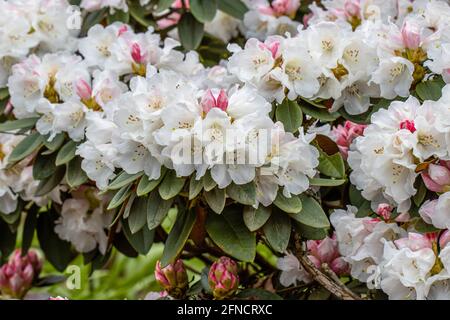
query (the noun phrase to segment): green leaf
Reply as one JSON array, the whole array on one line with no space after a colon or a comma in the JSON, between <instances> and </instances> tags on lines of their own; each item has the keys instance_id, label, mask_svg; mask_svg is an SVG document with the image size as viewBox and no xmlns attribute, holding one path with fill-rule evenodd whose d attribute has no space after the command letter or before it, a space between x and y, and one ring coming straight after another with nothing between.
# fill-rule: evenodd
<instances>
[{"instance_id":1,"label":"green leaf","mask_svg":"<svg viewBox=\"0 0 450 320\"><path fill-rule=\"evenodd\" d=\"M429 100L436 101L440 99L442 95L442 89L445 85L445 83L441 78L437 78L437 79L430 80L417 84L416 89L416 93L422 101Z\"/></svg>"},{"instance_id":2,"label":"green leaf","mask_svg":"<svg viewBox=\"0 0 450 320\"><path fill-rule=\"evenodd\" d=\"M240 20L244 18L245 13L248 11L248 7L240 0L218 0L218 8L225 13L226 13Z\"/></svg>"},{"instance_id":3,"label":"green leaf","mask_svg":"<svg viewBox=\"0 0 450 320\"><path fill-rule=\"evenodd\" d=\"M424 233L428 233L440 231L440 230L436 228L432 225L428 224L425 222L420 218L419 217L414 225L414 227L417 232Z\"/></svg>"},{"instance_id":4,"label":"green leaf","mask_svg":"<svg viewBox=\"0 0 450 320\"><path fill-rule=\"evenodd\" d=\"M258 288L249 288L241 291L237 296L237 298L241 299L250 300L284 300L280 296L272 292Z\"/></svg>"},{"instance_id":5,"label":"green leaf","mask_svg":"<svg viewBox=\"0 0 450 320\"><path fill-rule=\"evenodd\" d=\"M4 220L7 224L11 226L19 223L24 204L23 201L18 201L16 208L13 212L6 214L0 212L0 218Z\"/></svg>"},{"instance_id":6,"label":"green leaf","mask_svg":"<svg viewBox=\"0 0 450 320\"><path fill-rule=\"evenodd\" d=\"M226 198L225 190L223 189L216 188L208 192L204 192L204 196L206 201L209 206L215 213L220 214L221 214L225 206Z\"/></svg>"},{"instance_id":7,"label":"green leaf","mask_svg":"<svg viewBox=\"0 0 450 320\"><path fill-rule=\"evenodd\" d=\"M56 155L52 154L53 155L45 155L39 154L36 158L33 167L33 178L36 180L42 180L47 178L51 176L55 172L56 168L55 161Z\"/></svg>"},{"instance_id":8,"label":"green leaf","mask_svg":"<svg viewBox=\"0 0 450 320\"><path fill-rule=\"evenodd\" d=\"M150 13L140 6L138 2L131 2L130 0L128 4L129 8L130 16L143 27L147 28L150 26L156 26L156 24L152 19L151 11Z\"/></svg>"},{"instance_id":9,"label":"green leaf","mask_svg":"<svg viewBox=\"0 0 450 320\"><path fill-rule=\"evenodd\" d=\"M354 185L350 185L349 190L349 198L351 205L352 205L359 209L356 216L360 218L368 216L372 213L370 201L369 201L362 197L361 193Z\"/></svg>"},{"instance_id":10,"label":"green leaf","mask_svg":"<svg viewBox=\"0 0 450 320\"><path fill-rule=\"evenodd\" d=\"M123 23L128 24L130 19L130 11L125 12L121 10L115 10L114 14L108 14L107 20L108 24L111 24L118 21Z\"/></svg>"},{"instance_id":11,"label":"green leaf","mask_svg":"<svg viewBox=\"0 0 450 320\"><path fill-rule=\"evenodd\" d=\"M314 228L306 225L297 221L293 220L293 224L294 228L299 235L302 235L300 236L309 240L321 240L328 236L328 229L326 228Z\"/></svg>"},{"instance_id":12,"label":"green leaf","mask_svg":"<svg viewBox=\"0 0 450 320\"><path fill-rule=\"evenodd\" d=\"M171 170L165 175L165 176L162 182L159 187L159 193L162 199L167 200L172 198L179 194L181 190L182 190L186 180L185 178L181 178L177 177L175 171Z\"/></svg>"},{"instance_id":13,"label":"green leaf","mask_svg":"<svg viewBox=\"0 0 450 320\"><path fill-rule=\"evenodd\" d=\"M7 87L3 88L0 88L0 100L3 100L9 97L9 91Z\"/></svg>"},{"instance_id":14,"label":"green leaf","mask_svg":"<svg viewBox=\"0 0 450 320\"><path fill-rule=\"evenodd\" d=\"M303 206L300 212L295 214L289 214L293 219L310 227L317 228L329 228L330 224L327 216L320 205L316 200L311 197L304 195L300 196Z\"/></svg>"},{"instance_id":15,"label":"green leaf","mask_svg":"<svg viewBox=\"0 0 450 320\"><path fill-rule=\"evenodd\" d=\"M276 206L285 212L295 214L295 213L299 213L302 209L302 203L299 197L294 195L291 196L291 198L288 198L283 195L282 192L278 192L278 194L274 202L275 206Z\"/></svg>"},{"instance_id":16,"label":"green leaf","mask_svg":"<svg viewBox=\"0 0 450 320\"><path fill-rule=\"evenodd\" d=\"M151 248L153 243L155 234L155 230L150 230L145 226L139 231L133 234L130 229L127 223L122 224L125 236L131 245L138 253L143 255L147 255Z\"/></svg>"},{"instance_id":17,"label":"green leaf","mask_svg":"<svg viewBox=\"0 0 450 320\"><path fill-rule=\"evenodd\" d=\"M84 19L83 22L79 36L82 37L86 36L89 30L95 25L100 23L105 17L107 13L108 8L105 8L100 10L88 13Z\"/></svg>"},{"instance_id":18,"label":"green leaf","mask_svg":"<svg viewBox=\"0 0 450 320\"><path fill-rule=\"evenodd\" d=\"M88 179L87 175L81 167L82 158L80 157L76 157L70 161L67 165L66 176L66 181L68 185L72 188L75 188L83 184L88 181Z\"/></svg>"},{"instance_id":19,"label":"green leaf","mask_svg":"<svg viewBox=\"0 0 450 320\"><path fill-rule=\"evenodd\" d=\"M195 19L193 15L189 13L185 13L182 17L178 25L178 33L181 43L186 50L193 50L197 48L200 44L203 38L204 32L204 25L200 22Z\"/></svg>"},{"instance_id":20,"label":"green leaf","mask_svg":"<svg viewBox=\"0 0 450 320\"><path fill-rule=\"evenodd\" d=\"M330 156L326 154L326 153L319 149L320 156L319 157L319 164L317 168L321 173L327 176L340 179L345 177L345 165L342 156L339 152Z\"/></svg>"},{"instance_id":21,"label":"green leaf","mask_svg":"<svg viewBox=\"0 0 450 320\"><path fill-rule=\"evenodd\" d=\"M167 200L163 200L157 192L154 192L150 194L146 211L146 217L147 225L148 229L152 230L158 227L162 222L167 215L171 207L172 207L173 199Z\"/></svg>"},{"instance_id":22,"label":"green leaf","mask_svg":"<svg viewBox=\"0 0 450 320\"><path fill-rule=\"evenodd\" d=\"M256 188L254 183L252 182L251 182L244 185L237 185L233 183L229 185L226 189L226 192L228 196L239 203L246 205L254 205L256 202Z\"/></svg>"},{"instance_id":23,"label":"green leaf","mask_svg":"<svg viewBox=\"0 0 450 320\"><path fill-rule=\"evenodd\" d=\"M415 195L413 196L413 200L414 204L418 207L420 207L420 206L424 200L427 192L427 189L422 179L419 179L417 180L419 185L420 186L416 187L417 191Z\"/></svg>"},{"instance_id":24,"label":"green leaf","mask_svg":"<svg viewBox=\"0 0 450 320\"><path fill-rule=\"evenodd\" d=\"M276 109L276 117L277 121L279 121L283 123L285 131L293 133L297 132L303 121L303 115L302 111L300 107L296 101L291 101L286 98Z\"/></svg>"},{"instance_id":25,"label":"green leaf","mask_svg":"<svg viewBox=\"0 0 450 320\"><path fill-rule=\"evenodd\" d=\"M313 178L311 179L310 180L310 186L317 186L330 187L339 186L345 183L347 181L344 179L331 179L317 178Z\"/></svg>"},{"instance_id":26,"label":"green leaf","mask_svg":"<svg viewBox=\"0 0 450 320\"><path fill-rule=\"evenodd\" d=\"M37 235L39 240L40 246L44 253L47 261L49 261L58 271L63 272L69 263L73 260L74 256L72 251L70 242L60 239L54 230L55 226L55 222L60 216L54 211L50 211L48 212L44 212L39 215L37 223Z\"/></svg>"},{"instance_id":27,"label":"green leaf","mask_svg":"<svg viewBox=\"0 0 450 320\"><path fill-rule=\"evenodd\" d=\"M121 188L131 183L142 176L144 172L139 172L135 174L129 174L124 171L118 175L108 186L107 190L116 190Z\"/></svg>"},{"instance_id":28,"label":"green leaf","mask_svg":"<svg viewBox=\"0 0 450 320\"><path fill-rule=\"evenodd\" d=\"M131 186L132 185L127 185L118 190L110 202L107 208L109 210L116 208L119 206L130 196L131 192L130 190Z\"/></svg>"},{"instance_id":29,"label":"green leaf","mask_svg":"<svg viewBox=\"0 0 450 320\"><path fill-rule=\"evenodd\" d=\"M203 178L202 177L203 183L203 187L205 191L210 191L216 187L217 185L217 184L212 177L210 171L207 171Z\"/></svg>"},{"instance_id":30,"label":"green leaf","mask_svg":"<svg viewBox=\"0 0 450 320\"><path fill-rule=\"evenodd\" d=\"M21 249L23 253L27 252L31 246L33 238L34 238L35 229L37 224L37 217L39 209L38 205L33 205L28 211L27 209L27 213L24 224L22 238L22 242Z\"/></svg>"},{"instance_id":31,"label":"green leaf","mask_svg":"<svg viewBox=\"0 0 450 320\"><path fill-rule=\"evenodd\" d=\"M271 214L271 207L265 207L260 204L257 209L253 208L254 207L247 206L244 208L243 217L244 222L248 229L252 232L257 230L261 228L267 221L270 218Z\"/></svg>"},{"instance_id":32,"label":"green leaf","mask_svg":"<svg viewBox=\"0 0 450 320\"><path fill-rule=\"evenodd\" d=\"M189 186L189 200L196 198L203 188L203 183L202 179L198 180L197 181L193 175L190 179Z\"/></svg>"},{"instance_id":33,"label":"green leaf","mask_svg":"<svg viewBox=\"0 0 450 320\"><path fill-rule=\"evenodd\" d=\"M207 232L216 245L226 253L241 261L250 262L254 260L256 252L256 238L255 233L250 232L245 225L242 216L240 206L228 206L221 215L216 215L212 214L208 215L206 222L206 228Z\"/></svg>"},{"instance_id":34,"label":"green leaf","mask_svg":"<svg viewBox=\"0 0 450 320\"><path fill-rule=\"evenodd\" d=\"M34 127L36 123L39 118L35 117L37 118L32 117L34 118L29 118L10 121L6 121L6 122L0 124L0 132L7 132L17 130L28 130Z\"/></svg>"},{"instance_id":35,"label":"green leaf","mask_svg":"<svg viewBox=\"0 0 450 320\"><path fill-rule=\"evenodd\" d=\"M289 243L290 236L291 232L291 221L288 215L276 209L271 215L268 221L264 224L263 228L264 234L270 246L276 251L280 253L285 252Z\"/></svg>"},{"instance_id":36,"label":"green leaf","mask_svg":"<svg viewBox=\"0 0 450 320\"><path fill-rule=\"evenodd\" d=\"M161 173L161 177L156 180L149 180L147 176L145 174L140 180L136 192L138 196L142 196L147 194L154 190L160 183L164 177L164 175L162 171Z\"/></svg>"},{"instance_id":37,"label":"green leaf","mask_svg":"<svg viewBox=\"0 0 450 320\"><path fill-rule=\"evenodd\" d=\"M171 263L173 263L178 256L182 251L187 240L188 239L196 220L196 214L194 208L188 211L184 210L180 210L177 216L177 219L172 229L169 234L165 244L163 253L161 259L161 263L162 267L164 267Z\"/></svg>"},{"instance_id":38,"label":"green leaf","mask_svg":"<svg viewBox=\"0 0 450 320\"><path fill-rule=\"evenodd\" d=\"M71 140L65 144L59 151L56 158L55 162L57 166L59 166L67 163L72 160L75 156L77 145L74 141Z\"/></svg>"},{"instance_id":39,"label":"green leaf","mask_svg":"<svg viewBox=\"0 0 450 320\"><path fill-rule=\"evenodd\" d=\"M148 197L136 197L133 202L130 209L128 219L128 225L132 235L140 230L146 225L147 221L147 207L149 199Z\"/></svg>"},{"instance_id":40,"label":"green leaf","mask_svg":"<svg viewBox=\"0 0 450 320\"><path fill-rule=\"evenodd\" d=\"M42 146L45 138L37 132L34 132L23 139L14 149L10 155L8 159L8 163L14 163L19 161L23 159L35 151Z\"/></svg>"},{"instance_id":41,"label":"green leaf","mask_svg":"<svg viewBox=\"0 0 450 320\"><path fill-rule=\"evenodd\" d=\"M159 13L160 12L170 8L174 1L172 0L160 0L158 1L158 5L157 9Z\"/></svg>"},{"instance_id":42,"label":"green leaf","mask_svg":"<svg viewBox=\"0 0 450 320\"><path fill-rule=\"evenodd\" d=\"M0 264L2 264L1 262L7 259L7 258L13 251L15 247L17 233L12 231L8 224L2 220L0 218Z\"/></svg>"},{"instance_id":43,"label":"green leaf","mask_svg":"<svg viewBox=\"0 0 450 320\"><path fill-rule=\"evenodd\" d=\"M55 136L52 141L44 141L44 145L49 149L42 154L51 154L56 151L61 147L64 142L65 138L65 135L61 133Z\"/></svg>"},{"instance_id":44,"label":"green leaf","mask_svg":"<svg viewBox=\"0 0 450 320\"><path fill-rule=\"evenodd\" d=\"M301 102L300 106L303 112L304 113L316 119L327 122L331 122L339 118L340 114L336 112L334 112L330 113L327 109L323 108L319 108L315 106L313 106L305 102Z\"/></svg>"},{"instance_id":45,"label":"green leaf","mask_svg":"<svg viewBox=\"0 0 450 320\"><path fill-rule=\"evenodd\" d=\"M205 22L213 20L216 14L217 8L217 0L191 0L190 3L190 9L195 18L199 21L204 23Z\"/></svg>"},{"instance_id":46,"label":"green leaf","mask_svg":"<svg viewBox=\"0 0 450 320\"><path fill-rule=\"evenodd\" d=\"M60 167L56 167L54 174L47 178L43 180L41 180L37 188L36 194L34 195L38 197L43 196L49 193L56 187L57 187L64 177L66 170L67 169L63 166L58 166Z\"/></svg>"}]
</instances>

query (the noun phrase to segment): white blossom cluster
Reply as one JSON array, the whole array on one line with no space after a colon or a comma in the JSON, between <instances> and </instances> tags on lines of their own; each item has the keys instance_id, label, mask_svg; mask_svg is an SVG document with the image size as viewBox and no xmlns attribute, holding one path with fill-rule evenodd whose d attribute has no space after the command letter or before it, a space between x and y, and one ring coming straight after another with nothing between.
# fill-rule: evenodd
<instances>
[{"instance_id":1,"label":"white blossom cluster","mask_svg":"<svg viewBox=\"0 0 450 320\"><path fill-rule=\"evenodd\" d=\"M332 100L331 111L335 111L343 106L348 114L355 115L366 112L371 104L371 98L393 99L397 97L408 97L413 86L431 73L442 75L447 81L449 56L445 48L449 45L450 6L444 1L417 1L423 5L412 9L400 20L385 22L381 14L372 19L360 19L355 29L350 23L341 23L337 20L320 18L318 13L313 15L318 20L305 29L300 28L296 36L273 36L266 38L263 42L254 38L249 39L244 48L234 45L229 45L229 50L234 52L229 62L229 70L243 82L253 84L261 94L271 101L281 102L285 96L292 100L298 98ZM359 17L363 14L357 9L352 13ZM358 1L354 1L362 11L364 7ZM336 3L345 1L332 1Z\"/></svg>"},{"instance_id":2,"label":"white blossom cluster","mask_svg":"<svg viewBox=\"0 0 450 320\"><path fill-rule=\"evenodd\" d=\"M368 287L383 290L391 299L400 300L424 299L435 300L450 300L450 265L449 254L450 250L448 230L423 234L416 231L413 227L402 224L386 215L375 218L368 217L360 218L356 217L357 208L350 206L345 210L336 210L331 216L331 221L335 229L340 253L345 261L351 265L351 276L363 282L367 282Z\"/></svg>"},{"instance_id":3,"label":"white blossom cluster","mask_svg":"<svg viewBox=\"0 0 450 320\"><path fill-rule=\"evenodd\" d=\"M76 48L76 37L79 31L71 28L70 20L73 12L67 0L0 0L0 11L2 14L0 18L0 88L5 86L12 65L20 61L26 57L32 52L39 55L49 52L54 52L60 50L66 50L71 51Z\"/></svg>"}]
</instances>

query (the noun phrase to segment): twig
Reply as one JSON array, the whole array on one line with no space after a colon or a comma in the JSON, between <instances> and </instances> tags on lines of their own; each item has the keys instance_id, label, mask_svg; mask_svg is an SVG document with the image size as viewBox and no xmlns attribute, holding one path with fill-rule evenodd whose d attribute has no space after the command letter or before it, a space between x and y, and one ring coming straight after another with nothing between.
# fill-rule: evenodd
<instances>
[{"instance_id":1,"label":"twig","mask_svg":"<svg viewBox=\"0 0 450 320\"><path fill-rule=\"evenodd\" d=\"M304 254L301 244L301 241L296 233L296 241L295 246L296 252L296 256L301 264L310 275L310 276L327 290L338 298L344 300L362 300L359 296L354 293L344 285L342 284L336 275L332 276L325 274L315 266L313 262Z\"/></svg>"}]
</instances>

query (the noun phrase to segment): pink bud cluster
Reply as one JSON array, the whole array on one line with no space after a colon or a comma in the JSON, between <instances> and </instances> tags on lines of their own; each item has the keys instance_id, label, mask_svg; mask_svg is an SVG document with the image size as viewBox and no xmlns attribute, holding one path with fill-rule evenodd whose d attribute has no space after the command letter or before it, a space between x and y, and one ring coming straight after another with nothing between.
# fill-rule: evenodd
<instances>
[{"instance_id":1,"label":"pink bud cluster","mask_svg":"<svg viewBox=\"0 0 450 320\"><path fill-rule=\"evenodd\" d=\"M231 296L237 291L239 284L238 268L237 263L233 260L229 258L224 256L217 261L213 263L210 269L208 277L208 281L211 288L216 299L224 299Z\"/></svg>"},{"instance_id":2,"label":"pink bud cluster","mask_svg":"<svg viewBox=\"0 0 450 320\"><path fill-rule=\"evenodd\" d=\"M329 266L333 272L340 276L349 274L350 268L348 264L341 256L338 249L338 243L336 239L336 235L334 233L331 237L327 237L322 240L307 240L308 258L315 264L317 268L322 268L322 265L325 264Z\"/></svg>"},{"instance_id":3,"label":"pink bud cluster","mask_svg":"<svg viewBox=\"0 0 450 320\"><path fill-rule=\"evenodd\" d=\"M332 129L331 134L335 141L342 155L346 159L348 156L348 151L353 140L359 136L363 135L364 129L368 126L354 123L350 121L346 121L343 125L338 125Z\"/></svg>"},{"instance_id":4,"label":"pink bud cluster","mask_svg":"<svg viewBox=\"0 0 450 320\"><path fill-rule=\"evenodd\" d=\"M2 295L18 299L22 299L32 286L33 282L38 276L42 269L42 261L34 251L30 251L22 257L21 250L17 249L10 258L9 261L0 268L0 290Z\"/></svg>"},{"instance_id":5,"label":"pink bud cluster","mask_svg":"<svg viewBox=\"0 0 450 320\"><path fill-rule=\"evenodd\" d=\"M170 264L163 268L160 261L157 262L155 270L155 278L159 283L167 292L170 296L176 299L179 299L184 297L188 288L188 277L182 260L178 260L174 263Z\"/></svg>"}]
</instances>

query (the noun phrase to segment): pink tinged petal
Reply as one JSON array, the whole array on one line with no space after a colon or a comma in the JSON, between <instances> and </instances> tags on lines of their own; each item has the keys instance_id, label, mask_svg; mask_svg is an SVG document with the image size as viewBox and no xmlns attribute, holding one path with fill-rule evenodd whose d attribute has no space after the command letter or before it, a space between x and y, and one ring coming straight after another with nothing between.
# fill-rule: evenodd
<instances>
[{"instance_id":1,"label":"pink tinged petal","mask_svg":"<svg viewBox=\"0 0 450 320\"><path fill-rule=\"evenodd\" d=\"M127 25L123 25L119 28L118 33L118 37L122 36L122 35L128 31L128 29Z\"/></svg>"},{"instance_id":2,"label":"pink tinged petal","mask_svg":"<svg viewBox=\"0 0 450 320\"><path fill-rule=\"evenodd\" d=\"M439 238L439 245L440 249L443 249L450 241L450 231L448 230L444 230L446 231L442 232Z\"/></svg>"},{"instance_id":3,"label":"pink tinged petal","mask_svg":"<svg viewBox=\"0 0 450 320\"><path fill-rule=\"evenodd\" d=\"M338 253L337 245L335 241L328 237L326 237L326 238L322 240L318 247L319 259L320 259L322 263L329 263L335 258L339 256L339 251Z\"/></svg>"},{"instance_id":4,"label":"pink tinged petal","mask_svg":"<svg viewBox=\"0 0 450 320\"><path fill-rule=\"evenodd\" d=\"M276 59L278 57L279 53L280 43L279 41L276 41L267 46L268 49L271 53L273 58Z\"/></svg>"},{"instance_id":5,"label":"pink tinged petal","mask_svg":"<svg viewBox=\"0 0 450 320\"><path fill-rule=\"evenodd\" d=\"M269 6L259 6L258 9L259 13L266 15L273 16L277 15L276 14L276 12Z\"/></svg>"},{"instance_id":6,"label":"pink tinged petal","mask_svg":"<svg viewBox=\"0 0 450 320\"><path fill-rule=\"evenodd\" d=\"M404 129L408 130L412 133L414 133L416 131L415 124L413 120L408 120L406 119L401 122L399 126L400 129Z\"/></svg>"},{"instance_id":7,"label":"pink tinged petal","mask_svg":"<svg viewBox=\"0 0 450 320\"><path fill-rule=\"evenodd\" d=\"M225 112L228 106L228 97L226 93L222 88L217 99L217 101L216 103L218 108L219 108Z\"/></svg>"},{"instance_id":8,"label":"pink tinged petal","mask_svg":"<svg viewBox=\"0 0 450 320\"><path fill-rule=\"evenodd\" d=\"M309 25L309 21L314 17L314 14L312 13L308 13L310 14L305 14L303 17L303 21L302 21L304 26L307 27Z\"/></svg>"},{"instance_id":9,"label":"pink tinged petal","mask_svg":"<svg viewBox=\"0 0 450 320\"><path fill-rule=\"evenodd\" d=\"M438 200L435 200L431 201L427 201L420 207L419 212L419 213L422 218L426 223L430 224L432 223L432 219L435 212L435 208L438 202Z\"/></svg>"},{"instance_id":10,"label":"pink tinged petal","mask_svg":"<svg viewBox=\"0 0 450 320\"><path fill-rule=\"evenodd\" d=\"M321 268L321 266L322 262L315 256L311 255L308 255L308 257L314 264L317 268Z\"/></svg>"},{"instance_id":11,"label":"pink tinged petal","mask_svg":"<svg viewBox=\"0 0 450 320\"><path fill-rule=\"evenodd\" d=\"M405 21L401 30L402 37L404 46L409 49L415 49L419 48L421 40L420 32L420 28L418 24L410 22L411 21Z\"/></svg>"},{"instance_id":12,"label":"pink tinged petal","mask_svg":"<svg viewBox=\"0 0 450 320\"><path fill-rule=\"evenodd\" d=\"M390 219L393 208L388 204L384 203L378 206L377 211L376 213L380 216L386 221Z\"/></svg>"},{"instance_id":13,"label":"pink tinged petal","mask_svg":"<svg viewBox=\"0 0 450 320\"><path fill-rule=\"evenodd\" d=\"M7 103L4 110L4 114L7 115L11 113L13 109L13 106L10 99Z\"/></svg>"},{"instance_id":14,"label":"pink tinged petal","mask_svg":"<svg viewBox=\"0 0 450 320\"><path fill-rule=\"evenodd\" d=\"M342 257L338 257L331 262L330 267L334 273L335 272L338 276L346 275L350 273L350 266Z\"/></svg>"},{"instance_id":15,"label":"pink tinged petal","mask_svg":"<svg viewBox=\"0 0 450 320\"><path fill-rule=\"evenodd\" d=\"M345 15L348 17L360 17L360 11L361 9L359 0L346 0L344 6Z\"/></svg>"},{"instance_id":16,"label":"pink tinged petal","mask_svg":"<svg viewBox=\"0 0 450 320\"><path fill-rule=\"evenodd\" d=\"M436 183L440 185L449 185L450 183L450 170L445 167L441 165L430 164L428 168L428 173L431 179Z\"/></svg>"},{"instance_id":17,"label":"pink tinged petal","mask_svg":"<svg viewBox=\"0 0 450 320\"><path fill-rule=\"evenodd\" d=\"M84 80L83 79L79 79L76 83L76 92L79 97L84 100L89 100L92 96L92 89L90 85Z\"/></svg>"},{"instance_id":18,"label":"pink tinged petal","mask_svg":"<svg viewBox=\"0 0 450 320\"><path fill-rule=\"evenodd\" d=\"M422 178L428 190L435 192L443 192L444 190L444 186L440 185L431 179L431 177L426 173L421 173Z\"/></svg>"},{"instance_id":19,"label":"pink tinged petal","mask_svg":"<svg viewBox=\"0 0 450 320\"><path fill-rule=\"evenodd\" d=\"M210 110L216 106L216 100L210 89L209 88L202 98L201 103L202 108L204 113L208 113Z\"/></svg>"},{"instance_id":20,"label":"pink tinged petal","mask_svg":"<svg viewBox=\"0 0 450 320\"><path fill-rule=\"evenodd\" d=\"M401 223L407 222L411 220L411 217L409 213L407 212L403 212L405 213L402 213L395 218L395 221Z\"/></svg>"}]
</instances>

